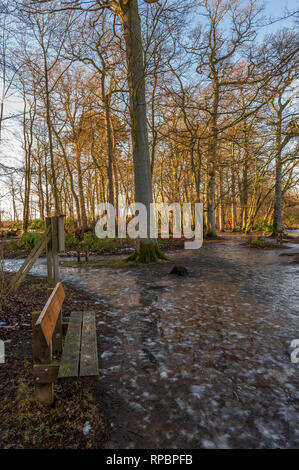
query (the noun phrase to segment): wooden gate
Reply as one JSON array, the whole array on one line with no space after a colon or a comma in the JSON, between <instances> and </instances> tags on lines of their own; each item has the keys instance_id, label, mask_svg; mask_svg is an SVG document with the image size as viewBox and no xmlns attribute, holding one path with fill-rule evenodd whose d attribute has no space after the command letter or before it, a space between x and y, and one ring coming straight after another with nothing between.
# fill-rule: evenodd
<instances>
[{"instance_id":1,"label":"wooden gate","mask_svg":"<svg viewBox=\"0 0 299 470\"><path fill-rule=\"evenodd\" d=\"M47 253L47 279L50 286L54 286L60 281L58 252L64 252L65 248L64 217L64 215L58 215L60 216L46 217L46 231L30 253L18 271L13 278L10 284L9 291L14 292L23 280L45 248Z\"/></svg>"}]
</instances>

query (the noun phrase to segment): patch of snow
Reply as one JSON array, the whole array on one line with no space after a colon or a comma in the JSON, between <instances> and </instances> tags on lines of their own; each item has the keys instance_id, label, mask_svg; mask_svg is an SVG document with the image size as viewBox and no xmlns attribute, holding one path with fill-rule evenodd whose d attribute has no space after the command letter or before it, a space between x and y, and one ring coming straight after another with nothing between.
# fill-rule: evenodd
<instances>
[{"instance_id":1,"label":"patch of snow","mask_svg":"<svg viewBox=\"0 0 299 470\"><path fill-rule=\"evenodd\" d=\"M168 378L168 374L167 370L161 370L160 374L160 378L162 379L166 379Z\"/></svg>"},{"instance_id":2,"label":"patch of snow","mask_svg":"<svg viewBox=\"0 0 299 470\"><path fill-rule=\"evenodd\" d=\"M102 353L101 356L102 359L107 358L113 356L113 353L108 351L106 351Z\"/></svg>"},{"instance_id":3,"label":"patch of snow","mask_svg":"<svg viewBox=\"0 0 299 470\"><path fill-rule=\"evenodd\" d=\"M176 400L175 400L181 410L184 410L186 408L185 404L180 398L176 398Z\"/></svg>"},{"instance_id":4,"label":"patch of snow","mask_svg":"<svg viewBox=\"0 0 299 470\"><path fill-rule=\"evenodd\" d=\"M203 440L202 443L203 447L209 449L213 449L215 448L215 444L211 441L207 440Z\"/></svg>"},{"instance_id":5,"label":"patch of snow","mask_svg":"<svg viewBox=\"0 0 299 470\"><path fill-rule=\"evenodd\" d=\"M14 324L16 325L4 325L6 324L2 325L1 324L1 328L10 329L16 328L18 325L18 323Z\"/></svg>"},{"instance_id":6,"label":"patch of snow","mask_svg":"<svg viewBox=\"0 0 299 470\"><path fill-rule=\"evenodd\" d=\"M86 421L84 424L83 430L83 434L86 436L90 431L92 429L90 424L89 421Z\"/></svg>"}]
</instances>

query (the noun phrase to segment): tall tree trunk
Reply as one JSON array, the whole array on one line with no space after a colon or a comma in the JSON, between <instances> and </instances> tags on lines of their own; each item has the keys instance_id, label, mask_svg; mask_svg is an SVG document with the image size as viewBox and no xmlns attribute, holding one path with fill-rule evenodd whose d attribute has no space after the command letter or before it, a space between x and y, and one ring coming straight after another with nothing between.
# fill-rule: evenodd
<instances>
[{"instance_id":1,"label":"tall tree trunk","mask_svg":"<svg viewBox=\"0 0 299 470\"><path fill-rule=\"evenodd\" d=\"M11 193L12 197L13 215L13 223L18 222L18 215L16 205L16 194L14 180L13 176L10 176Z\"/></svg>"},{"instance_id":2,"label":"tall tree trunk","mask_svg":"<svg viewBox=\"0 0 299 470\"><path fill-rule=\"evenodd\" d=\"M248 144L247 125L245 120L244 125L244 156L243 167L242 190L241 200L242 212L242 230L246 232L246 228L248 225L248 181L249 151Z\"/></svg>"},{"instance_id":3,"label":"tall tree trunk","mask_svg":"<svg viewBox=\"0 0 299 470\"><path fill-rule=\"evenodd\" d=\"M128 79L130 99L131 132L132 136L134 167L135 195L135 201L144 204L147 210L147 237L138 240L136 253L131 257L137 261L146 262L154 261L165 257L158 248L156 240L150 238L150 205L153 201L152 194L151 172L146 110L145 85L141 24L138 9L138 4L137 0L131 0L127 3L121 2L122 9L121 18L124 34L128 71Z\"/></svg>"},{"instance_id":4,"label":"tall tree trunk","mask_svg":"<svg viewBox=\"0 0 299 470\"><path fill-rule=\"evenodd\" d=\"M48 177L48 173L47 156L47 152L45 155L44 169L45 175L45 179L46 197L46 215L49 216L50 214L50 199L49 194Z\"/></svg>"},{"instance_id":5,"label":"tall tree trunk","mask_svg":"<svg viewBox=\"0 0 299 470\"><path fill-rule=\"evenodd\" d=\"M231 156L232 160L231 171L231 189L232 209L232 213L231 211L232 217L232 231L236 231L237 219L237 212L236 193L236 189L235 168L235 164L234 147L234 143L232 142Z\"/></svg>"},{"instance_id":6,"label":"tall tree trunk","mask_svg":"<svg viewBox=\"0 0 299 470\"><path fill-rule=\"evenodd\" d=\"M46 115L46 119L48 134L49 146L50 162L52 178L52 183L54 200L55 212L56 216L60 214L59 200L58 193L56 176L55 167L54 150L53 145L52 126L50 110L50 101L49 80L49 76L47 58L47 52L42 41L42 47L44 59L44 66L45 88L45 101Z\"/></svg>"},{"instance_id":7,"label":"tall tree trunk","mask_svg":"<svg viewBox=\"0 0 299 470\"><path fill-rule=\"evenodd\" d=\"M208 236L216 236L215 209L216 176L216 171L218 148L218 129L217 125L218 117L219 95L219 86L216 80L213 87L213 102L212 133L212 140L211 144L209 160L208 164L209 166L208 193L208 203L207 224L208 222L207 232Z\"/></svg>"},{"instance_id":8,"label":"tall tree trunk","mask_svg":"<svg viewBox=\"0 0 299 470\"><path fill-rule=\"evenodd\" d=\"M106 76L105 74L105 70L103 70L101 75L101 79L102 97L104 104L105 115L106 127L107 147L108 161L108 173L109 191L108 200L110 204L114 205L114 193L113 170L113 153L112 132L111 127L110 108L109 97L106 93L105 86L105 80Z\"/></svg>"},{"instance_id":9,"label":"tall tree trunk","mask_svg":"<svg viewBox=\"0 0 299 470\"><path fill-rule=\"evenodd\" d=\"M39 203L39 208L40 216L41 220L44 220L44 205L45 207L44 198L42 183L42 174L41 161L41 157L38 157L38 194L39 200L38 205Z\"/></svg>"},{"instance_id":10,"label":"tall tree trunk","mask_svg":"<svg viewBox=\"0 0 299 470\"><path fill-rule=\"evenodd\" d=\"M81 166L81 159L80 150L76 147L75 151L76 157L76 164L78 183L78 188L79 210L81 222L81 228L84 230L82 231L86 230L87 226L87 220L85 204L85 200L83 186L83 182Z\"/></svg>"},{"instance_id":11,"label":"tall tree trunk","mask_svg":"<svg viewBox=\"0 0 299 470\"><path fill-rule=\"evenodd\" d=\"M26 102L25 89L25 85L23 85L24 106L23 117L23 134L24 142L25 164L25 186L24 191L23 214L23 231L27 233L29 223L30 207L31 178L32 176L31 165L33 137L33 125L35 113L35 109L32 115L31 109L27 110ZM34 102L34 108L35 108L36 102ZM28 112L29 121L27 117Z\"/></svg>"},{"instance_id":12,"label":"tall tree trunk","mask_svg":"<svg viewBox=\"0 0 299 470\"><path fill-rule=\"evenodd\" d=\"M25 185L24 194L23 215L23 231L27 233L29 222L30 206L30 198L31 176L31 157L29 149L25 150Z\"/></svg>"},{"instance_id":13,"label":"tall tree trunk","mask_svg":"<svg viewBox=\"0 0 299 470\"><path fill-rule=\"evenodd\" d=\"M70 183L70 187L73 198L75 202L77 219L78 226L83 229L83 226L81 218L81 212L80 208L79 199L75 190L74 182L73 177L72 171L70 166L69 163L65 148L59 134L57 132L53 126L53 130L58 143L62 153L66 167L69 178Z\"/></svg>"},{"instance_id":14,"label":"tall tree trunk","mask_svg":"<svg viewBox=\"0 0 299 470\"><path fill-rule=\"evenodd\" d=\"M157 138L157 131L155 127L155 96L157 85L157 73L155 72L154 76L154 80L152 92L151 97L151 127L152 139L151 160L151 176L153 177L155 158L156 154Z\"/></svg>"},{"instance_id":15,"label":"tall tree trunk","mask_svg":"<svg viewBox=\"0 0 299 470\"><path fill-rule=\"evenodd\" d=\"M220 162L219 168L218 173L219 171L219 231L222 232L224 231L225 219L225 209L224 204L223 185L223 169Z\"/></svg>"},{"instance_id":16,"label":"tall tree trunk","mask_svg":"<svg viewBox=\"0 0 299 470\"><path fill-rule=\"evenodd\" d=\"M275 167L275 200L274 207L273 230L273 236L277 233L282 232L282 189L281 185L282 175L282 169L281 146L281 110L278 114L276 128L276 144Z\"/></svg>"}]
</instances>

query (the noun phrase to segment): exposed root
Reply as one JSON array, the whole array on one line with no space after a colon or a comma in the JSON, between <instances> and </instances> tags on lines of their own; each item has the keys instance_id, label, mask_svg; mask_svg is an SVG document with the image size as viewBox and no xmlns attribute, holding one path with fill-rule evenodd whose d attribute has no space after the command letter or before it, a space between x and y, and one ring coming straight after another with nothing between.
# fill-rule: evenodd
<instances>
[{"instance_id":1,"label":"exposed root","mask_svg":"<svg viewBox=\"0 0 299 470\"><path fill-rule=\"evenodd\" d=\"M153 262L157 262L161 260L168 260L169 258L163 253L155 242L145 243L141 242L137 250L128 257L126 261L134 261L132 262L147 264Z\"/></svg>"},{"instance_id":2,"label":"exposed root","mask_svg":"<svg viewBox=\"0 0 299 470\"><path fill-rule=\"evenodd\" d=\"M210 231L208 231L205 236L206 239L211 239L212 237L212 239L217 237L217 236L216 232Z\"/></svg>"}]
</instances>

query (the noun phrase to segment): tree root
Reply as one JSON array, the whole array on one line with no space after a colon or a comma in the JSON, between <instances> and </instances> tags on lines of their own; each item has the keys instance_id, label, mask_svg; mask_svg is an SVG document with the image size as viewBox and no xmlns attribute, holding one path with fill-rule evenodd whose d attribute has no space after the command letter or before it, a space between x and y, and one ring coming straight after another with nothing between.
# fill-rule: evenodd
<instances>
[{"instance_id":1,"label":"tree root","mask_svg":"<svg viewBox=\"0 0 299 470\"><path fill-rule=\"evenodd\" d=\"M157 262L161 260L168 260L169 258L163 253L155 242L148 243L144 243L140 242L140 247L126 259L127 262L132 261L139 263L147 264L153 262Z\"/></svg>"}]
</instances>

